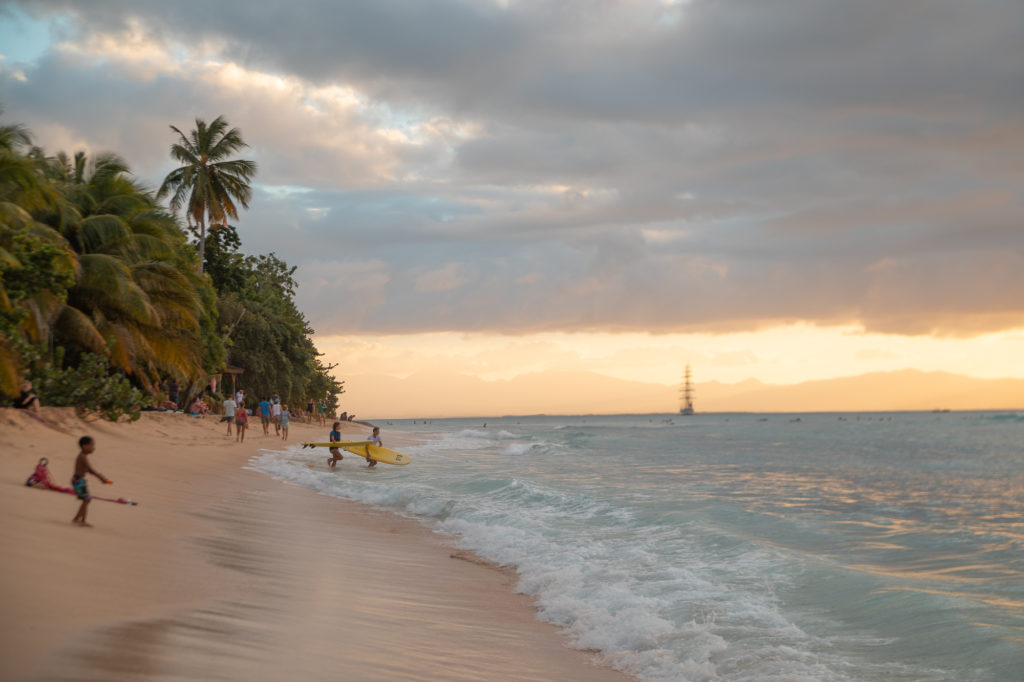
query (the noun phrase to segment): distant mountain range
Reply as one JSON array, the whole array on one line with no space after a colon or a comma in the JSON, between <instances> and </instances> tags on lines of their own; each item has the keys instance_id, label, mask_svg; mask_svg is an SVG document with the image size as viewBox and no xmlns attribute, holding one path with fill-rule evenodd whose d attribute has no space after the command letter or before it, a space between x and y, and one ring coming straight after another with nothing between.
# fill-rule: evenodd
<instances>
[{"instance_id":1,"label":"distant mountain range","mask_svg":"<svg viewBox=\"0 0 1024 682\"><path fill-rule=\"evenodd\" d=\"M850 377L814 381L791 385L771 385L752 380L730 385L710 382L701 387L707 410L720 411L774 411L797 412L820 411L870 411L946 409L959 410L982 409L1024 409L1024 379L978 379L945 372L924 372L913 369L891 372L873 373Z\"/></svg>"},{"instance_id":2,"label":"distant mountain range","mask_svg":"<svg viewBox=\"0 0 1024 682\"><path fill-rule=\"evenodd\" d=\"M489 381L470 376L426 372L403 378L355 375L346 377L346 394L342 396L342 409L356 412L358 417L434 417L545 414L667 413L679 411L679 387L623 380L586 372L549 372L523 375L510 380ZM752 379L732 385L713 381L694 383L696 412L757 412L870 411L946 409L955 410L986 409L1024 410L1024 379L976 379L950 373L907 370L784 385L767 384Z\"/></svg>"}]
</instances>

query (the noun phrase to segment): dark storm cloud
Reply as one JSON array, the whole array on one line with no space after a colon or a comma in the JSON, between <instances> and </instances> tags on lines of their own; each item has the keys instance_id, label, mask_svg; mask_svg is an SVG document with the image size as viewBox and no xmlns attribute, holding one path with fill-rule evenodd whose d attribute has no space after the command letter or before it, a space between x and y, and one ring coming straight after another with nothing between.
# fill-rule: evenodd
<instances>
[{"instance_id":1,"label":"dark storm cloud","mask_svg":"<svg viewBox=\"0 0 1024 682\"><path fill-rule=\"evenodd\" d=\"M1024 5L1016 0L952 1L697 0L690 3L588 1L538 2L443 1L191 2L37 0L20 6L37 17L62 16L60 39L79 44L94 36L142 30L150 43L179 51L213 50L221 59L286 79L282 88L225 89L213 75L204 80L170 70L147 78L120 62L77 59L57 49L26 70L23 82L3 70L0 93L11 117L65 128L70 138L122 151L141 172L157 180L166 169L167 123L188 127L191 116L222 113L243 129L261 166L259 200L245 217L246 247L277 253L300 268L300 296L319 332L354 324L331 315L338 300L359 298L357 326L364 331L747 328L774 321L861 322L873 330L961 334L1020 324L1024 286L1024 206L1019 189L1024 185L1024 60L1019 59ZM350 89L364 98L358 107L340 107L326 96L302 113L299 106L309 94L294 83Z\"/></svg>"}]
</instances>

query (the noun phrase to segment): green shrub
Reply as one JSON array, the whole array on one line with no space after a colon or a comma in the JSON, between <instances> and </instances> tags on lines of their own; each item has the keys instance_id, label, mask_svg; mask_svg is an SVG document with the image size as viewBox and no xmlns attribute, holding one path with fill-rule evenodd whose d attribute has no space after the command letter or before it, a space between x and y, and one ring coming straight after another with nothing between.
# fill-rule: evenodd
<instances>
[{"instance_id":1,"label":"green shrub","mask_svg":"<svg viewBox=\"0 0 1024 682\"><path fill-rule=\"evenodd\" d=\"M45 368L34 371L32 378L34 387L43 405L56 406L70 406L97 412L110 421L116 421L123 415L128 415L132 421L140 419L140 408L148 402L143 393L132 386L126 377L112 371L108 360L105 356L88 353L81 356L76 366L65 369ZM59 367L62 363L63 349L58 349L55 365Z\"/></svg>"}]
</instances>

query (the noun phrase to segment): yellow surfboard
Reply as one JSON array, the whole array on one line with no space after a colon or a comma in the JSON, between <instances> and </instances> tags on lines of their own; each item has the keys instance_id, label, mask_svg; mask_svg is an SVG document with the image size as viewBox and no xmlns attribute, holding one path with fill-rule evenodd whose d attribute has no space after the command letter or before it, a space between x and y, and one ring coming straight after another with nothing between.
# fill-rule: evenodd
<instances>
[{"instance_id":1,"label":"yellow surfboard","mask_svg":"<svg viewBox=\"0 0 1024 682\"><path fill-rule=\"evenodd\" d=\"M365 440L354 440L352 441L317 442L304 442L300 445L304 448L319 447L332 447L343 448L346 446L352 446L361 445L369 442Z\"/></svg>"},{"instance_id":2,"label":"yellow surfboard","mask_svg":"<svg viewBox=\"0 0 1024 682\"><path fill-rule=\"evenodd\" d=\"M368 441L363 441L356 444L350 444L342 445L341 449L364 458L394 465L405 465L411 462L411 458L403 453L384 447L375 445Z\"/></svg>"},{"instance_id":3,"label":"yellow surfboard","mask_svg":"<svg viewBox=\"0 0 1024 682\"><path fill-rule=\"evenodd\" d=\"M405 454L382 446L378 446L367 440L358 440L356 441L314 442L304 442L301 447L319 447L338 448L370 460L396 465L405 465L411 462L411 457Z\"/></svg>"}]
</instances>

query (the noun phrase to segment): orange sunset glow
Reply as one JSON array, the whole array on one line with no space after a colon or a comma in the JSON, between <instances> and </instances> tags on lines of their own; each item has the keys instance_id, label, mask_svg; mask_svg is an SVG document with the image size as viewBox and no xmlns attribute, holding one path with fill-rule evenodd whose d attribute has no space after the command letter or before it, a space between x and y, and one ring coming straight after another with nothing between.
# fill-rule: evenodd
<instances>
[{"instance_id":1,"label":"orange sunset glow","mask_svg":"<svg viewBox=\"0 0 1024 682\"><path fill-rule=\"evenodd\" d=\"M372 416L675 411L684 366L693 366L698 410L1024 408L1015 380L1024 378L1024 187L1020 51L1010 2L979 11L968 4L918 3L911 13L892 3L747 3L680 1L534 3L482 0L360 11L299 4L275 22L241 23L216 2L200 37L187 11L166 12L163 3L12 3L0 28L0 99L6 120L23 121L47 149L126 150L138 181L155 187L168 172L167 127L222 114L243 131L258 169L251 206L237 220L244 254L274 254L294 269L295 297L320 349L346 387L342 409ZM796 385L830 380L810 399Z\"/></svg>"}]
</instances>

